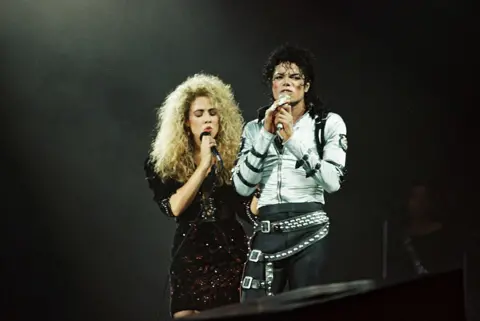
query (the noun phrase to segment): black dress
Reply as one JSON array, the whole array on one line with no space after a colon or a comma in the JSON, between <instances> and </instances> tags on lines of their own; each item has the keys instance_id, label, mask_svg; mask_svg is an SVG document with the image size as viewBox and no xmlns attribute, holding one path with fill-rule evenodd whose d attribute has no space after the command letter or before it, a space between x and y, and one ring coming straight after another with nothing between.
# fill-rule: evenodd
<instances>
[{"instance_id":1,"label":"black dress","mask_svg":"<svg viewBox=\"0 0 480 321\"><path fill-rule=\"evenodd\" d=\"M204 182L200 191L191 204L182 214L175 218L177 223L171 252L172 260L170 271L170 310L171 314L184 310L205 310L228 304L240 302L240 285L244 264L247 258L248 248L246 235L242 226L237 219L237 215L243 218L249 205L247 199L243 198L237 194L231 185L216 186L213 170ZM154 199L159 205L162 212L166 215L173 218L169 203L169 199L183 184L173 180L163 182L156 174L151 163L147 161L145 165L146 176L150 187L154 194Z\"/></svg>"}]
</instances>

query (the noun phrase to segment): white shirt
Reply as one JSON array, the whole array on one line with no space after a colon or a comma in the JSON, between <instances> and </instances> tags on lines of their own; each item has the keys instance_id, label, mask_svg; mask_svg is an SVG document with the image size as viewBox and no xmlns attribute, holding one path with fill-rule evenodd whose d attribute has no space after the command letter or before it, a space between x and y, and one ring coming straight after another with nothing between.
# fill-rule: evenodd
<instances>
[{"instance_id":1,"label":"white shirt","mask_svg":"<svg viewBox=\"0 0 480 321\"><path fill-rule=\"evenodd\" d=\"M293 134L288 141L284 143L283 153L273 143L276 135L265 131L263 121L253 120L246 124L242 136L242 145L239 158L232 175L235 188L240 195L249 196L255 192L257 185L261 190L261 195L257 207L282 203L315 202L325 203L324 196L324 191L331 193L339 190L346 160L347 141L346 136L346 126L343 120L338 114L328 113L324 128L325 134L320 131L319 135L323 135L325 142L323 150L323 159L319 158L315 137L315 118L314 120L307 111L294 125ZM300 167L296 168L297 161L302 159L306 159ZM312 176L306 177L313 169Z\"/></svg>"}]
</instances>

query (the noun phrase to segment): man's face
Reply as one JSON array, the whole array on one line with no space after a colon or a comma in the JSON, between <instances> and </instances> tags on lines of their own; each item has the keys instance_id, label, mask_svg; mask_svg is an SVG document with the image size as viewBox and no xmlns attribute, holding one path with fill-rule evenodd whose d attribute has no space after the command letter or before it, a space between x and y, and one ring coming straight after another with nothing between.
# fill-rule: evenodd
<instances>
[{"instance_id":1,"label":"man's face","mask_svg":"<svg viewBox=\"0 0 480 321\"><path fill-rule=\"evenodd\" d=\"M419 217L423 217L427 215L430 208L430 202L427 189L425 186L416 186L412 188L408 202L408 211L410 216Z\"/></svg>"},{"instance_id":2,"label":"man's face","mask_svg":"<svg viewBox=\"0 0 480 321\"><path fill-rule=\"evenodd\" d=\"M309 90L310 84L305 82L305 77L303 73L298 66L294 63L282 63L277 65L273 73L272 80L272 92L274 100L278 100L279 96L286 94L290 96L291 98L292 105L304 100L305 93Z\"/></svg>"}]
</instances>

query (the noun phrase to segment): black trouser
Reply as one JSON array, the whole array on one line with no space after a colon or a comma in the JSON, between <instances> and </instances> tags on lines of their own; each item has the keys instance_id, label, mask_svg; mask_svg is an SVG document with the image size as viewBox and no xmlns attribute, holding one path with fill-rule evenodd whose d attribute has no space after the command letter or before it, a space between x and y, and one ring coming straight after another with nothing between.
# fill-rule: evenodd
<instances>
[{"instance_id":1,"label":"black trouser","mask_svg":"<svg viewBox=\"0 0 480 321\"><path fill-rule=\"evenodd\" d=\"M317 285L322 283L323 272L327 257L327 236L292 256L278 261L273 262L274 274L272 286L272 293L277 294L283 292L287 282L291 290L312 285ZM319 225L300 230L289 232L275 232L267 233L257 232L251 241L251 250L257 249L265 253L272 254L297 245L304 239L318 231L323 225ZM259 221L265 220L276 221L295 217L307 213L322 210L323 206L319 203L299 203L297 204L283 204L268 206L260 208L259 215ZM265 264L268 262L252 262L247 260L244 271L244 276L250 276L255 279L260 280L265 280ZM258 298L266 296L266 292L264 288L260 289L242 289L242 301Z\"/></svg>"}]
</instances>

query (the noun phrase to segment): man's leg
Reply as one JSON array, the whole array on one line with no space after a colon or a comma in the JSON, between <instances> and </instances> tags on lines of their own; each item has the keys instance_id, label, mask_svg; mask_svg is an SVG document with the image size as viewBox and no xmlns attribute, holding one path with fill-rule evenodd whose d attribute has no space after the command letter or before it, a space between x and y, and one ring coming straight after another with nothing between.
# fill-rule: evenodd
<instances>
[{"instance_id":1,"label":"man's leg","mask_svg":"<svg viewBox=\"0 0 480 321\"><path fill-rule=\"evenodd\" d=\"M318 285L323 283L325 279L324 276L325 269L328 257L327 255L328 251L328 235L325 238L318 241L299 253L291 259L291 262L288 268L289 282L290 290L296 289L313 285Z\"/></svg>"},{"instance_id":2,"label":"man's leg","mask_svg":"<svg viewBox=\"0 0 480 321\"><path fill-rule=\"evenodd\" d=\"M252 288L247 289L243 287L247 283L245 279L250 276L252 280L265 281L266 276L265 274L266 262L253 262L247 259L242 279L241 296L241 302L244 302L248 300L264 297L267 295L265 288ZM253 250L259 250L265 253L274 253L280 251L285 248L286 238L285 234L268 234L258 233L254 238L250 248ZM273 262L273 272L272 293L277 294L283 291L286 281L286 274L287 270L285 266L286 261Z\"/></svg>"}]
</instances>

